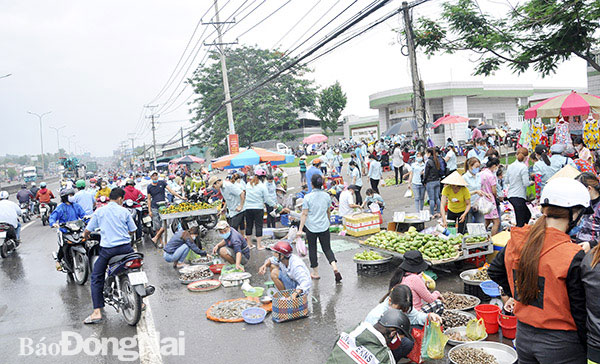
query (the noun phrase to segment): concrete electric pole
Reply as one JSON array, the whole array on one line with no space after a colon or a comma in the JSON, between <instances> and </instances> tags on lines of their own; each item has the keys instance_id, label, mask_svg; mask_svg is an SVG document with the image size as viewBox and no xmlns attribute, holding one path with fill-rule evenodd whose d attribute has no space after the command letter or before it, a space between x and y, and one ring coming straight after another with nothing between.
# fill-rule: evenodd
<instances>
[{"instance_id":1,"label":"concrete electric pole","mask_svg":"<svg viewBox=\"0 0 600 364\"><path fill-rule=\"evenodd\" d=\"M144 107L152 109L152 113L149 117L145 117L151 119L151 126L153 138L153 156L154 168L152 169L156 170L157 168L157 160L156 141L156 137L155 133L156 127L155 122L155 118L157 118L161 115L157 115L153 113L154 108L155 108L159 105L147 105Z\"/></svg>"},{"instance_id":2,"label":"concrete electric pole","mask_svg":"<svg viewBox=\"0 0 600 364\"><path fill-rule=\"evenodd\" d=\"M46 171L45 166L44 158L43 141L42 122L43 117L46 115L51 113L53 111L50 111L40 114L35 113L28 111L29 114L37 116L39 120L40 128L40 135L41 151L41 155L42 169L44 172Z\"/></svg>"}]
</instances>

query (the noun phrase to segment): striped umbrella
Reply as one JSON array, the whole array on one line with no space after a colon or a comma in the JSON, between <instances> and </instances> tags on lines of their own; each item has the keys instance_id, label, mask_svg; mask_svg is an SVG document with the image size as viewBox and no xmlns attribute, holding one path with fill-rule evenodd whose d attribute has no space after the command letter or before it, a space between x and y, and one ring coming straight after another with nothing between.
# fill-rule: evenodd
<instances>
[{"instance_id":1,"label":"striped umbrella","mask_svg":"<svg viewBox=\"0 0 600 364\"><path fill-rule=\"evenodd\" d=\"M294 161L293 156L290 156L276 152L274 152L261 148L254 147L245 150L239 153L227 155L218 159L211 164L213 168L227 168L225 169L239 168L250 165L257 165L261 163L269 162L273 165L288 163L289 160Z\"/></svg>"},{"instance_id":2,"label":"striped umbrella","mask_svg":"<svg viewBox=\"0 0 600 364\"><path fill-rule=\"evenodd\" d=\"M592 113L600 113L600 97L585 93L577 93L575 90L570 93L549 98L533 106L525 111L525 119L566 116L586 116Z\"/></svg>"}]
</instances>

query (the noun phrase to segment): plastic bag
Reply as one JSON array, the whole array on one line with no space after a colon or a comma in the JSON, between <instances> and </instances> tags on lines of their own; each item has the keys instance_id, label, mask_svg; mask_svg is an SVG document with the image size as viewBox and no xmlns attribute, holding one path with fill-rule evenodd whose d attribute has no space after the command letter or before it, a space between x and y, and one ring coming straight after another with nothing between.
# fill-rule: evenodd
<instances>
[{"instance_id":1,"label":"plastic bag","mask_svg":"<svg viewBox=\"0 0 600 364\"><path fill-rule=\"evenodd\" d=\"M445 346L449 338L441 332L440 324L432 321L428 321L424 333L424 339L421 351L421 356L423 360L434 359L442 359L444 356L444 352Z\"/></svg>"},{"instance_id":2,"label":"plastic bag","mask_svg":"<svg viewBox=\"0 0 600 364\"><path fill-rule=\"evenodd\" d=\"M475 203L477 209L480 213L484 215L488 214L495 208L495 204L494 204L484 197L480 197Z\"/></svg>"},{"instance_id":3,"label":"plastic bag","mask_svg":"<svg viewBox=\"0 0 600 364\"><path fill-rule=\"evenodd\" d=\"M418 364L423 363L423 361L421 357L421 353L424 335L424 330L420 329L412 328L411 332L414 342L413 348L407 356L411 361Z\"/></svg>"},{"instance_id":4,"label":"plastic bag","mask_svg":"<svg viewBox=\"0 0 600 364\"><path fill-rule=\"evenodd\" d=\"M304 239L297 237L296 240L296 247L297 251L300 256L306 256L308 252Z\"/></svg>"},{"instance_id":5,"label":"plastic bag","mask_svg":"<svg viewBox=\"0 0 600 364\"><path fill-rule=\"evenodd\" d=\"M429 276L423 272L421 275L423 279L428 290L433 291L435 290L436 286L436 282Z\"/></svg>"},{"instance_id":6,"label":"plastic bag","mask_svg":"<svg viewBox=\"0 0 600 364\"><path fill-rule=\"evenodd\" d=\"M413 193L412 189L407 189L407 190L404 195L405 198L413 198Z\"/></svg>"},{"instance_id":7,"label":"plastic bag","mask_svg":"<svg viewBox=\"0 0 600 364\"><path fill-rule=\"evenodd\" d=\"M466 327L466 334L468 339L475 341L483 339L486 335L486 331L484 322L483 317L479 319L471 319L468 323Z\"/></svg>"}]
</instances>

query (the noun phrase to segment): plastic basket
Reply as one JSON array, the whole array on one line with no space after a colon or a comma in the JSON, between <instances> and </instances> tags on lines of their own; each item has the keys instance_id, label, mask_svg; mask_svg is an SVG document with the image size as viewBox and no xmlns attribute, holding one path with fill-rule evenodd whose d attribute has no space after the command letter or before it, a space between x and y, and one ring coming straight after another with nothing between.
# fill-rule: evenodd
<instances>
[{"instance_id":1,"label":"plastic basket","mask_svg":"<svg viewBox=\"0 0 600 364\"><path fill-rule=\"evenodd\" d=\"M365 276L376 276L380 275L389 271L390 266L389 261L387 261L380 264L365 264L356 262L357 270L357 274Z\"/></svg>"},{"instance_id":2,"label":"plastic basket","mask_svg":"<svg viewBox=\"0 0 600 364\"><path fill-rule=\"evenodd\" d=\"M272 321L279 323L294 320L306 317L308 316L308 294L303 294L294 299L290 298L294 290L277 291L273 296L272 307Z\"/></svg>"},{"instance_id":3,"label":"plastic basket","mask_svg":"<svg viewBox=\"0 0 600 364\"><path fill-rule=\"evenodd\" d=\"M498 284L493 281L489 280L480 283L481 290L486 294L491 297L500 297L500 289Z\"/></svg>"},{"instance_id":4,"label":"plastic basket","mask_svg":"<svg viewBox=\"0 0 600 364\"><path fill-rule=\"evenodd\" d=\"M267 312L265 309L258 307L251 307L242 311L242 317L245 322L249 324L258 324L263 322L266 316ZM253 316L257 316L255 315L259 315L259 317L250 317Z\"/></svg>"},{"instance_id":5,"label":"plastic basket","mask_svg":"<svg viewBox=\"0 0 600 364\"><path fill-rule=\"evenodd\" d=\"M492 298L491 297L484 293L482 289L479 285L475 285L464 283L464 293L467 294L474 296L478 298L482 301L488 301Z\"/></svg>"}]
</instances>

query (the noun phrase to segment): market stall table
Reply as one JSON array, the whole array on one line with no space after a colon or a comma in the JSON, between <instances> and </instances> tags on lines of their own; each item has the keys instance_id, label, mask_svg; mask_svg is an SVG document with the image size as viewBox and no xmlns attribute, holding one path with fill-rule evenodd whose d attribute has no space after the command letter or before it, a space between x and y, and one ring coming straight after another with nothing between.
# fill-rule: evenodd
<instances>
[{"instance_id":1,"label":"market stall table","mask_svg":"<svg viewBox=\"0 0 600 364\"><path fill-rule=\"evenodd\" d=\"M214 215L218 214L218 210L213 208L209 209L200 209L189 211L173 213L165 214L159 214L161 220L163 224L163 228L165 229L165 233L163 235L163 247L168 240L168 230L169 232L168 226L173 220L186 218L191 217L197 217L201 216Z\"/></svg>"}]
</instances>

